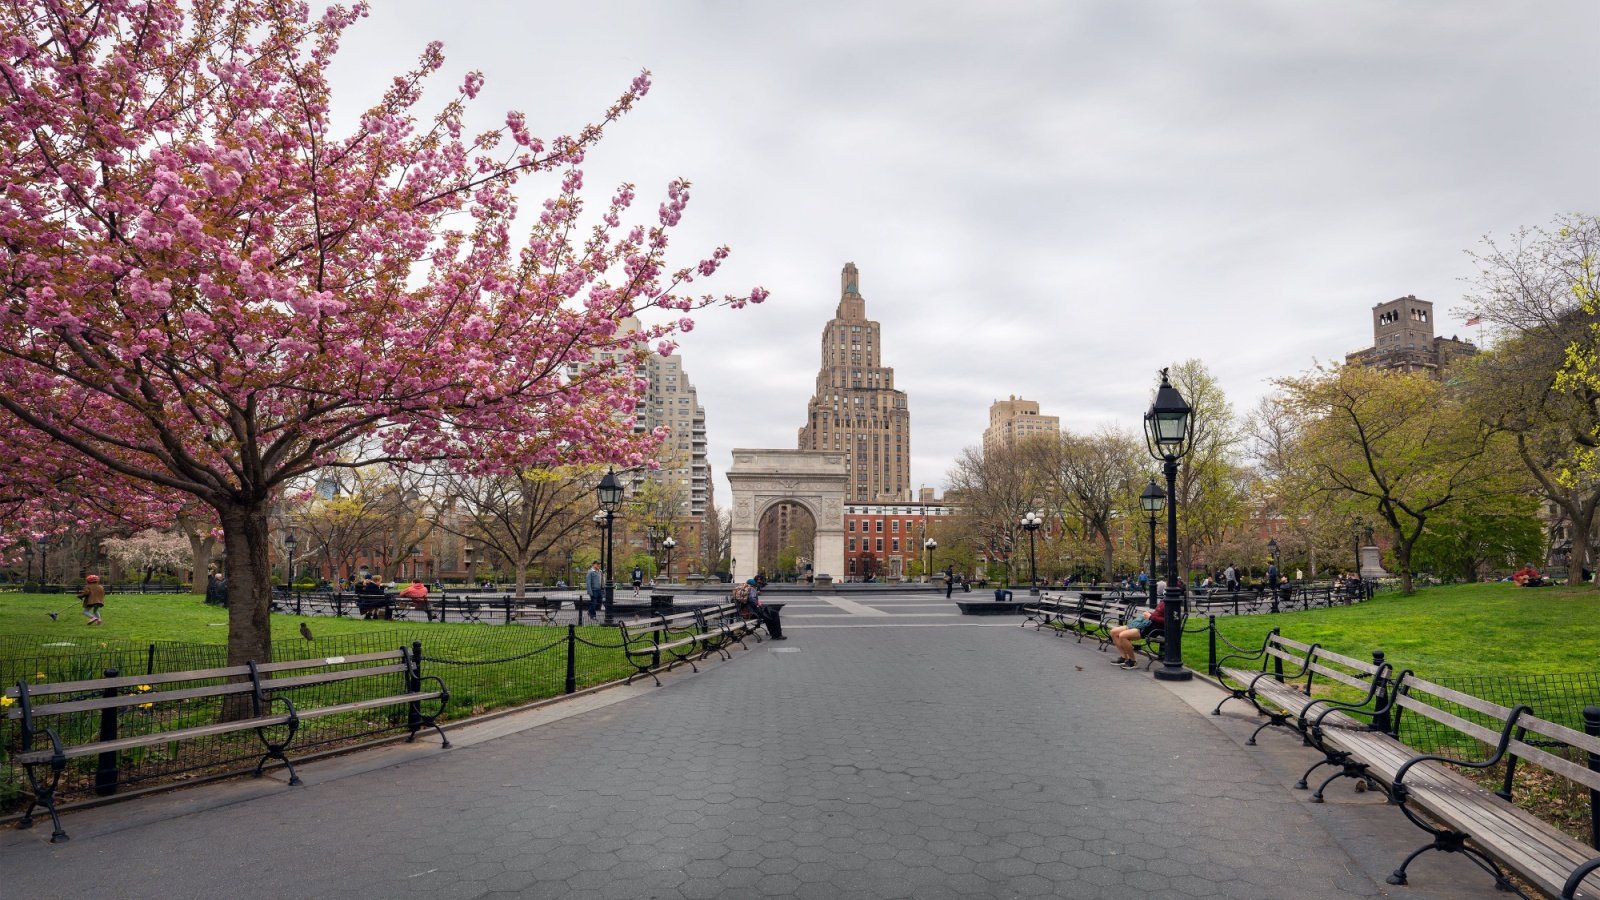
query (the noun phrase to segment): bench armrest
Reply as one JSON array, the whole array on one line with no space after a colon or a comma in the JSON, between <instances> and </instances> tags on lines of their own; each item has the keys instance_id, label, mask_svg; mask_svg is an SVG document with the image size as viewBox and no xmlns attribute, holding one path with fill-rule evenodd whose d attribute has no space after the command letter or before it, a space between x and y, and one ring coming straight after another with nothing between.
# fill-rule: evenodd
<instances>
[{"instance_id":1,"label":"bench armrest","mask_svg":"<svg viewBox=\"0 0 1600 900\"><path fill-rule=\"evenodd\" d=\"M429 674L420 676L417 680L419 684L424 681L431 681L437 684L440 693L438 710L434 714L435 717L442 714L448 704L450 697L450 692L442 679L438 676Z\"/></svg>"},{"instance_id":2,"label":"bench armrest","mask_svg":"<svg viewBox=\"0 0 1600 900\"><path fill-rule=\"evenodd\" d=\"M1600 869L1600 855L1578 866L1571 874L1565 883L1560 896L1564 900L1570 900L1575 897L1580 884L1590 874Z\"/></svg>"},{"instance_id":3,"label":"bench armrest","mask_svg":"<svg viewBox=\"0 0 1600 900\"><path fill-rule=\"evenodd\" d=\"M1299 718L1302 731L1309 729L1314 731L1320 728L1322 721L1329 715L1337 711L1366 716L1376 716L1391 710L1399 691L1392 693L1386 703L1380 708L1366 709L1367 705L1373 702L1379 690L1387 679L1388 672L1393 669L1385 662L1372 677L1366 696L1358 701L1340 701L1329 698L1315 698L1303 709ZM1316 716L1315 720L1308 720L1308 716L1320 705L1324 707Z\"/></svg>"},{"instance_id":4,"label":"bench armrest","mask_svg":"<svg viewBox=\"0 0 1600 900\"><path fill-rule=\"evenodd\" d=\"M1395 802L1403 803L1407 795L1407 790L1403 783L1404 777L1412 767L1420 763L1429 761L1440 762L1473 769L1486 769L1498 764L1506 753L1517 721L1524 712L1532 713L1531 706L1519 705L1512 712L1504 724L1500 738L1493 754L1487 759L1480 761L1461 760L1434 754L1425 754L1410 758L1399 767L1392 782L1390 793Z\"/></svg>"},{"instance_id":5,"label":"bench armrest","mask_svg":"<svg viewBox=\"0 0 1600 900\"><path fill-rule=\"evenodd\" d=\"M1241 651L1223 656L1218 660L1217 667L1222 669L1230 660L1249 661L1260 659L1264 667L1266 653L1271 637L1276 636L1278 632L1275 627L1267 636L1259 649L1252 651Z\"/></svg>"}]
</instances>

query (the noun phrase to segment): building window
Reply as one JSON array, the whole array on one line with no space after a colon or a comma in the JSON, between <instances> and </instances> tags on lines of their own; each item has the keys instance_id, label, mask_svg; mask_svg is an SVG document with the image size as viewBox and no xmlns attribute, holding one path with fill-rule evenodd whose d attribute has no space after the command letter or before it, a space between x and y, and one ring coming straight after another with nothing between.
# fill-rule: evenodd
<instances>
[{"instance_id":1,"label":"building window","mask_svg":"<svg viewBox=\"0 0 1600 900\"><path fill-rule=\"evenodd\" d=\"M882 518L876 521L876 531L880 533L884 531Z\"/></svg>"},{"instance_id":2,"label":"building window","mask_svg":"<svg viewBox=\"0 0 1600 900\"><path fill-rule=\"evenodd\" d=\"M852 533L856 531L856 520L850 519L848 525L848 530Z\"/></svg>"},{"instance_id":3,"label":"building window","mask_svg":"<svg viewBox=\"0 0 1600 900\"><path fill-rule=\"evenodd\" d=\"M876 539L876 550L881 553L884 549L884 543L883 538L880 537Z\"/></svg>"},{"instance_id":4,"label":"building window","mask_svg":"<svg viewBox=\"0 0 1600 900\"><path fill-rule=\"evenodd\" d=\"M891 550L895 552L899 552L900 548L900 541L898 537L891 539Z\"/></svg>"},{"instance_id":5,"label":"building window","mask_svg":"<svg viewBox=\"0 0 1600 900\"><path fill-rule=\"evenodd\" d=\"M857 549L856 544L856 539L852 537L848 542L849 547L848 548L852 553Z\"/></svg>"},{"instance_id":6,"label":"building window","mask_svg":"<svg viewBox=\"0 0 1600 900\"><path fill-rule=\"evenodd\" d=\"M900 529L900 521L897 519L891 521L891 531L898 533Z\"/></svg>"}]
</instances>

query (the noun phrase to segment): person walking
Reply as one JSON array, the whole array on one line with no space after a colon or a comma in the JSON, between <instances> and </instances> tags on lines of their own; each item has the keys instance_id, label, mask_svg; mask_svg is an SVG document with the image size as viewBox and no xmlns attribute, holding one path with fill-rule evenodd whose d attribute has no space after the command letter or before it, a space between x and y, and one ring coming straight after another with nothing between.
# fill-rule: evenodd
<instances>
[{"instance_id":1,"label":"person walking","mask_svg":"<svg viewBox=\"0 0 1600 900\"><path fill-rule=\"evenodd\" d=\"M82 601L84 615L88 618L87 625L104 625L100 613L104 605L105 590L97 575L91 574L85 578L86 583L84 588L77 593Z\"/></svg>"},{"instance_id":2,"label":"person walking","mask_svg":"<svg viewBox=\"0 0 1600 900\"><path fill-rule=\"evenodd\" d=\"M948 566L945 571L946 589L946 598L949 599L953 596L954 577L953 566Z\"/></svg>"},{"instance_id":3,"label":"person walking","mask_svg":"<svg viewBox=\"0 0 1600 900\"><path fill-rule=\"evenodd\" d=\"M632 570L631 577L634 598L639 595L643 581L644 575L642 568L636 565Z\"/></svg>"},{"instance_id":4,"label":"person walking","mask_svg":"<svg viewBox=\"0 0 1600 900\"><path fill-rule=\"evenodd\" d=\"M598 620L598 612L604 597L604 579L600 561L596 560L586 575L586 587L589 597L588 613L592 623ZM581 624L583 610L579 608L579 624Z\"/></svg>"}]
</instances>

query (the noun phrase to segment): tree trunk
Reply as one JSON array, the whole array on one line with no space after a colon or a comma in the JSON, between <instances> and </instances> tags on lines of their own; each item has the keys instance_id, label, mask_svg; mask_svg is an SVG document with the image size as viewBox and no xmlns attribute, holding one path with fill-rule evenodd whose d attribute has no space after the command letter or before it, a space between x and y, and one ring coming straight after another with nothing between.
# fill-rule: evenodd
<instances>
[{"instance_id":1,"label":"tree trunk","mask_svg":"<svg viewBox=\"0 0 1600 900\"><path fill-rule=\"evenodd\" d=\"M1585 561L1590 559L1592 547L1590 539L1597 510L1597 504L1591 501L1578 508L1568 529L1571 534L1571 548L1568 564L1568 586L1581 584Z\"/></svg>"},{"instance_id":2,"label":"tree trunk","mask_svg":"<svg viewBox=\"0 0 1600 900\"><path fill-rule=\"evenodd\" d=\"M271 594L267 504L263 502L253 505L240 505L218 510L223 528L228 600L228 665L242 665L250 661L265 663L271 661L271 627L270 614Z\"/></svg>"},{"instance_id":3,"label":"tree trunk","mask_svg":"<svg viewBox=\"0 0 1600 900\"><path fill-rule=\"evenodd\" d=\"M182 528L190 544L192 556L191 593L205 595L216 540L208 534L202 535L195 526L183 522Z\"/></svg>"},{"instance_id":4,"label":"tree trunk","mask_svg":"<svg viewBox=\"0 0 1600 900\"><path fill-rule=\"evenodd\" d=\"M522 601L525 597L526 587L526 577L528 566L528 560L520 555L515 562L515 598Z\"/></svg>"},{"instance_id":5,"label":"tree trunk","mask_svg":"<svg viewBox=\"0 0 1600 900\"><path fill-rule=\"evenodd\" d=\"M1397 564L1400 569L1400 575L1403 595L1410 595L1414 592L1411 562L1411 544L1405 541L1397 533L1397 539L1394 549Z\"/></svg>"}]
</instances>

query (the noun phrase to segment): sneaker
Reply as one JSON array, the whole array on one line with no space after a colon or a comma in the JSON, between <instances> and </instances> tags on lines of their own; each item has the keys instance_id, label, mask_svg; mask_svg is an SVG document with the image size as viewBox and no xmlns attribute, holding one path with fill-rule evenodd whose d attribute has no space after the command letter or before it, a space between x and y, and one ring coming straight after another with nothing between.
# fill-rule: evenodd
<instances>
[{"instance_id":1,"label":"sneaker","mask_svg":"<svg viewBox=\"0 0 1600 900\"><path fill-rule=\"evenodd\" d=\"M1128 660L1124 659L1121 664L1124 669L1136 669L1140 666L1136 660Z\"/></svg>"}]
</instances>

